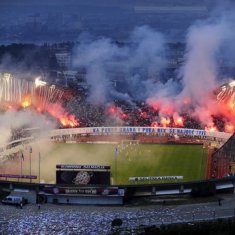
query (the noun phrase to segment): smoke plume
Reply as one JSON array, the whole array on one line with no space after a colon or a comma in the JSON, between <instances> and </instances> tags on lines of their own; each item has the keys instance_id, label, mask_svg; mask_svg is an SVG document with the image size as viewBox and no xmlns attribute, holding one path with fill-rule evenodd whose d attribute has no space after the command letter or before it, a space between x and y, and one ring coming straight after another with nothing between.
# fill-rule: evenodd
<instances>
[{"instance_id":1,"label":"smoke plume","mask_svg":"<svg viewBox=\"0 0 235 235\"><path fill-rule=\"evenodd\" d=\"M29 128L39 128L42 135L43 135L47 136L48 131L56 127L54 123L46 118L46 116L41 115L38 113L31 111L25 110L27 111L8 111L0 115L0 132L1 130L0 146L2 146L10 141L10 137L12 136L12 130L15 129L21 129L22 127Z\"/></svg>"},{"instance_id":2,"label":"smoke plume","mask_svg":"<svg viewBox=\"0 0 235 235\"><path fill-rule=\"evenodd\" d=\"M136 100L142 100L147 98L152 89L153 81L158 78L159 74L165 66L164 51L165 40L162 34L153 30L147 26L143 26L135 29L131 34L127 45L119 45L109 39L105 38L98 39L94 41L90 41L83 37L81 42L75 50L74 57L74 66L78 67L82 66L86 68L87 74L87 81L90 88L89 101L95 104L104 104L107 102L116 98L123 99L131 103L133 99ZM114 81L123 87L118 91L113 88Z\"/></svg>"},{"instance_id":3,"label":"smoke plume","mask_svg":"<svg viewBox=\"0 0 235 235\"><path fill-rule=\"evenodd\" d=\"M193 117L198 118L203 125L213 125L212 116L222 114L230 119L229 114L226 110L222 110L212 93L218 88L219 85L229 79L221 80L222 75L219 68L224 65L222 63L225 58L231 58L228 52L232 47L234 51L234 45L231 42L235 39L232 28L234 28L232 10L228 11L221 11L220 14L213 15L207 20L195 22L188 30L186 38L186 49L184 57L184 62L181 67L178 74L179 83L177 89L176 80L170 81L163 85L160 93L158 92L147 100L150 105L159 110L160 114L165 115L172 115L173 112L182 113L188 113ZM159 86L154 88L158 90Z\"/></svg>"}]
</instances>

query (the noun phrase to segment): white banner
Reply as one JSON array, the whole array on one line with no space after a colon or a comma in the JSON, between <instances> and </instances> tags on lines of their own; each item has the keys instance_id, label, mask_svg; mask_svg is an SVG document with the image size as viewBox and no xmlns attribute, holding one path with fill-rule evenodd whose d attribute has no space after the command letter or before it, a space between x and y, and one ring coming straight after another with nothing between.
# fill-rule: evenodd
<instances>
[{"instance_id":1,"label":"white banner","mask_svg":"<svg viewBox=\"0 0 235 235\"><path fill-rule=\"evenodd\" d=\"M231 135L231 133L220 132L214 131L208 131L201 129L193 129L181 128L159 127L138 127L133 126L135 127L95 127L81 128L59 129L53 130L50 132L50 136L53 137L67 135L80 134L87 135L85 134L92 135L113 134L127 134L142 133L146 134L167 135L186 136L207 137L215 137L224 139L228 139Z\"/></svg>"},{"instance_id":2,"label":"white banner","mask_svg":"<svg viewBox=\"0 0 235 235\"><path fill-rule=\"evenodd\" d=\"M179 180L183 179L183 176L148 176L144 177L129 177L129 181L140 181L149 180L147 181L152 180Z\"/></svg>"}]
</instances>

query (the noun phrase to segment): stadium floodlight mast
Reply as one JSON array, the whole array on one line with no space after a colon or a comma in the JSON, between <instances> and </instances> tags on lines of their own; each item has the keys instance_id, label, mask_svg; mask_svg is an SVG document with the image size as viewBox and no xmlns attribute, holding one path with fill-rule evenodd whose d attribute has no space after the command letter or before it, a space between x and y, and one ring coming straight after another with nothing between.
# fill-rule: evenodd
<instances>
[{"instance_id":1,"label":"stadium floodlight mast","mask_svg":"<svg viewBox=\"0 0 235 235\"><path fill-rule=\"evenodd\" d=\"M40 170L41 160L41 156L40 151L39 149L38 162L39 160L38 164L39 164L38 169L39 173L38 171L39 185L40 183Z\"/></svg>"},{"instance_id":2,"label":"stadium floodlight mast","mask_svg":"<svg viewBox=\"0 0 235 235\"><path fill-rule=\"evenodd\" d=\"M29 168L30 174L30 184L32 181L32 177L31 179L32 171L31 173L32 168L32 164L30 163L32 163L31 158L32 150L32 146L30 146L29 149L29 166L30 170Z\"/></svg>"},{"instance_id":3,"label":"stadium floodlight mast","mask_svg":"<svg viewBox=\"0 0 235 235\"><path fill-rule=\"evenodd\" d=\"M115 184L117 184L117 159L119 152L118 148L116 145L114 153L115 163Z\"/></svg>"},{"instance_id":4,"label":"stadium floodlight mast","mask_svg":"<svg viewBox=\"0 0 235 235\"><path fill-rule=\"evenodd\" d=\"M23 152L21 152L20 161L20 167L21 181L22 181L23 167L23 161L24 159Z\"/></svg>"}]
</instances>

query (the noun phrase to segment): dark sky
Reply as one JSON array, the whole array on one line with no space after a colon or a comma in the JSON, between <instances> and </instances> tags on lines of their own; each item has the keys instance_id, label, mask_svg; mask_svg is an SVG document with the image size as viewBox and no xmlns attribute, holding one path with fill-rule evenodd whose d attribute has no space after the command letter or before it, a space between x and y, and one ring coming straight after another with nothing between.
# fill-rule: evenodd
<instances>
[{"instance_id":1,"label":"dark sky","mask_svg":"<svg viewBox=\"0 0 235 235\"><path fill-rule=\"evenodd\" d=\"M42 5L47 6L49 5L56 6L71 5L69 4L77 5L98 6L96 5L103 6L121 6L142 5L193 5L210 4L219 0L165 0L0 0L0 5L19 6L28 5L33 6Z\"/></svg>"},{"instance_id":2,"label":"dark sky","mask_svg":"<svg viewBox=\"0 0 235 235\"><path fill-rule=\"evenodd\" d=\"M166 33L170 31L170 35L182 35L181 31L187 29L190 24L199 18L207 17L207 10L199 14L197 11L182 13L171 11L167 13L151 12L152 7L160 7L164 6L173 7L187 6L186 7L197 6L208 9L217 1L215 0L0 0L0 43L15 41L23 41L28 38L29 41L42 38L42 41L47 40L50 38L54 39L55 35L59 35L57 40L72 40L83 31L87 31L95 35L101 35L111 37L124 38L135 26L147 25L159 31ZM138 12L135 7L149 7L150 11L142 12ZM31 37L31 32L38 36ZM36 22L39 24L35 26L31 24ZM68 39L65 35L69 35Z\"/></svg>"}]
</instances>

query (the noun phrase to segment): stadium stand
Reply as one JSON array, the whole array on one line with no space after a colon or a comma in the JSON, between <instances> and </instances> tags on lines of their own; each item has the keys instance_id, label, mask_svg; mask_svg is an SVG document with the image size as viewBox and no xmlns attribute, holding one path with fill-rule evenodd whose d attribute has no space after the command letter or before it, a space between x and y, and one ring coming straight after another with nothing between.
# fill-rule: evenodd
<instances>
[{"instance_id":1,"label":"stadium stand","mask_svg":"<svg viewBox=\"0 0 235 235\"><path fill-rule=\"evenodd\" d=\"M211 158L211 162L210 177L213 178L221 178L234 175L235 173L233 169L232 170L232 165L235 160L235 132L228 140L223 146L218 149L214 149L214 151L212 154Z\"/></svg>"}]
</instances>

